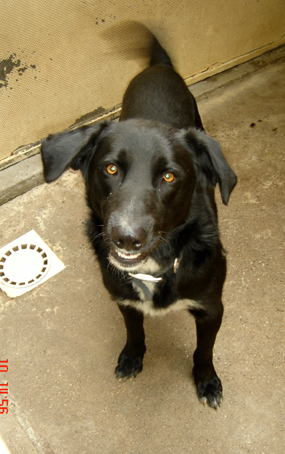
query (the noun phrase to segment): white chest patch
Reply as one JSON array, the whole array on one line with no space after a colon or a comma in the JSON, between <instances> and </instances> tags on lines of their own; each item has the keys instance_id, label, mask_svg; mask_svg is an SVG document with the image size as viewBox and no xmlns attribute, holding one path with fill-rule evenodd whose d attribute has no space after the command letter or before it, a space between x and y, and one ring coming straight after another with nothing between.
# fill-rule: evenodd
<instances>
[{"instance_id":1,"label":"white chest patch","mask_svg":"<svg viewBox=\"0 0 285 454\"><path fill-rule=\"evenodd\" d=\"M164 315L170 312L186 309L201 309L202 305L195 301L187 299L180 299L175 302L169 306L165 308L157 308L153 306L153 301L132 301L126 300L122 301L121 300L119 304L126 306L130 306L142 312L146 315L156 316L159 315Z\"/></svg>"},{"instance_id":2,"label":"white chest patch","mask_svg":"<svg viewBox=\"0 0 285 454\"><path fill-rule=\"evenodd\" d=\"M141 300L145 302L147 299L146 294L140 286L133 280L132 283L133 287L137 292L138 293ZM147 288L152 298L155 289L156 283L156 282L143 281L143 285Z\"/></svg>"},{"instance_id":3,"label":"white chest patch","mask_svg":"<svg viewBox=\"0 0 285 454\"><path fill-rule=\"evenodd\" d=\"M138 281L142 282L142 286L138 285L135 278L132 282L133 287L138 293L141 300L144 301L152 298L156 284L155 278L149 279L147 280L141 279L141 277L149 275L149 278L151 278L153 273L158 272L160 268L157 262L151 258L148 258L148 260L138 268L135 270L135 274L131 273L130 272L130 276L134 277L138 274ZM146 287L147 292L143 290L142 287ZM147 293L148 295L149 298L147 298Z\"/></svg>"},{"instance_id":4,"label":"white chest patch","mask_svg":"<svg viewBox=\"0 0 285 454\"><path fill-rule=\"evenodd\" d=\"M148 280L142 280L143 286L139 285L134 278L132 282L133 287L137 292L141 301L132 301L128 300L120 301L119 305L120 304L126 306L131 306L147 315L155 316L160 315L164 315L170 312L186 309L201 309L202 305L195 301L187 299L180 299L172 304L165 308L157 308L154 306L152 298L156 287L158 282L152 282ZM159 265L152 259L148 259L136 272L140 273L149 274L156 273L159 269ZM143 290L142 287L148 288Z\"/></svg>"}]
</instances>

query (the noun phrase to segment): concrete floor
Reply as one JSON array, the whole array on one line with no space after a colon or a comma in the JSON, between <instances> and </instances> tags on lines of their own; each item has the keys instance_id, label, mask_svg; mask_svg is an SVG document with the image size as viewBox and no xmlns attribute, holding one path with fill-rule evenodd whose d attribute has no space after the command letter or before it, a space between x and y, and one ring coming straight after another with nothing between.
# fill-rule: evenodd
<instances>
[{"instance_id":1,"label":"concrete floor","mask_svg":"<svg viewBox=\"0 0 285 454\"><path fill-rule=\"evenodd\" d=\"M114 375L116 360L125 340L125 332L121 315L103 287L98 265L84 233L84 221L87 216L81 174L68 172L54 184L40 186L0 207L1 247L33 228L67 266L65 270L34 290L13 300L1 292L0 339L2 360L9 359L9 371L0 378L9 382L9 414L0 416L0 435L12 454L95 454L189 454L244 454L283 454L285 442L284 362L285 358L284 334L285 295L284 262L285 190L284 186L285 102L285 47L283 57L203 96L198 99L199 108L207 131L219 141L239 180L227 208L221 205L217 192L222 239L228 254L228 275L224 291L225 316L215 347L215 364L224 386L224 400L221 408L215 411L198 403L190 373L195 342L194 321L183 312L169 315L162 318L145 318L147 350L144 362L144 371L133 380L119 382Z\"/></svg>"}]
</instances>

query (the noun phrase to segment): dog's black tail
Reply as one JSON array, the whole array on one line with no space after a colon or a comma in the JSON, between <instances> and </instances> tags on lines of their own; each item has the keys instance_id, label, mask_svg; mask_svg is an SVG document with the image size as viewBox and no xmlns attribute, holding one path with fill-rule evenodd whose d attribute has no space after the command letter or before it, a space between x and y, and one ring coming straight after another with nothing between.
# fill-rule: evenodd
<instances>
[{"instance_id":1,"label":"dog's black tail","mask_svg":"<svg viewBox=\"0 0 285 454\"><path fill-rule=\"evenodd\" d=\"M156 65L159 64L163 64L169 66L173 68L173 66L170 58L166 51L164 50L156 38L152 35L153 40L152 42L151 51L151 55L150 66Z\"/></svg>"}]
</instances>

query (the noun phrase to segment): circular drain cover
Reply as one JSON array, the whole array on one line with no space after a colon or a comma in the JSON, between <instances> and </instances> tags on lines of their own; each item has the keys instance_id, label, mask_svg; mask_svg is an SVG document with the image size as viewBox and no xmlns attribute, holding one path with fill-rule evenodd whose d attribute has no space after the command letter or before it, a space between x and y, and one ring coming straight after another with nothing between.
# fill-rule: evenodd
<instances>
[{"instance_id":1,"label":"circular drain cover","mask_svg":"<svg viewBox=\"0 0 285 454\"><path fill-rule=\"evenodd\" d=\"M22 288L37 284L49 271L51 261L47 251L40 247L34 244L21 244L21 243L7 250L0 258L0 280L4 285L16 288Z\"/></svg>"}]
</instances>

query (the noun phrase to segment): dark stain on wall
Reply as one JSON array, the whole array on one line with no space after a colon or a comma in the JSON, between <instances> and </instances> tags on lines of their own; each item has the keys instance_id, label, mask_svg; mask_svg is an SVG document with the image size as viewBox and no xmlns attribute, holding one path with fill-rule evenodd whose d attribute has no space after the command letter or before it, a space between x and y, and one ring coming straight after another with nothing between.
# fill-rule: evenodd
<instances>
[{"instance_id":1,"label":"dark stain on wall","mask_svg":"<svg viewBox=\"0 0 285 454\"><path fill-rule=\"evenodd\" d=\"M13 70L21 65L20 59L16 59L16 54L12 54L8 59L3 59L5 60L0 61L0 88L4 86L5 87L7 87L8 83L8 81L7 77Z\"/></svg>"},{"instance_id":2,"label":"dark stain on wall","mask_svg":"<svg viewBox=\"0 0 285 454\"><path fill-rule=\"evenodd\" d=\"M101 106L99 107L93 111L86 114L77 119L76 120L71 126L80 125L92 120L93 120L100 115L104 114L107 111Z\"/></svg>"},{"instance_id":3,"label":"dark stain on wall","mask_svg":"<svg viewBox=\"0 0 285 454\"><path fill-rule=\"evenodd\" d=\"M33 69L37 68L35 67L37 66L33 65L22 64L20 59L19 59L15 53L10 55L10 57L1 61L0 62L0 88L9 86L8 85L8 77L13 71L16 67L19 76L22 76L29 67Z\"/></svg>"}]
</instances>

